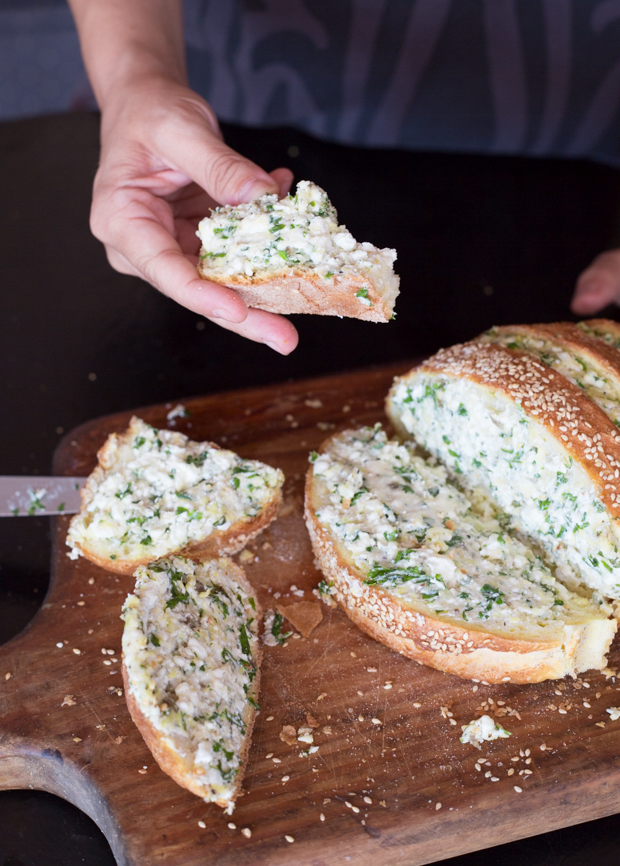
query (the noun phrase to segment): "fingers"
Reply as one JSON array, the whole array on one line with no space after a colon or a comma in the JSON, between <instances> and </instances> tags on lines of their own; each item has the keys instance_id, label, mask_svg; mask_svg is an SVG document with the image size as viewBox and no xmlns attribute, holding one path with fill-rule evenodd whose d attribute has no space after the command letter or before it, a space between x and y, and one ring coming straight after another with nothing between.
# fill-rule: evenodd
<instances>
[{"instance_id":1,"label":"fingers","mask_svg":"<svg viewBox=\"0 0 620 866\"><path fill-rule=\"evenodd\" d=\"M620 304L620 250L613 250L599 255L585 271L579 276L574 294L571 303L571 310L578 315L592 315L612 303Z\"/></svg>"},{"instance_id":2,"label":"fingers","mask_svg":"<svg viewBox=\"0 0 620 866\"><path fill-rule=\"evenodd\" d=\"M288 168L278 168L269 173L278 184L279 188L279 198L283 198L289 193L294 177L293 173Z\"/></svg>"},{"instance_id":3,"label":"fingers","mask_svg":"<svg viewBox=\"0 0 620 866\"><path fill-rule=\"evenodd\" d=\"M279 315L255 309L249 309L247 317L242 323L230 323L219 320L215 323L242 336L253 341L263 343L283 355L288 355L295 349L298 343L298 334L291 322Z\"/></svg>"}]
</instances>

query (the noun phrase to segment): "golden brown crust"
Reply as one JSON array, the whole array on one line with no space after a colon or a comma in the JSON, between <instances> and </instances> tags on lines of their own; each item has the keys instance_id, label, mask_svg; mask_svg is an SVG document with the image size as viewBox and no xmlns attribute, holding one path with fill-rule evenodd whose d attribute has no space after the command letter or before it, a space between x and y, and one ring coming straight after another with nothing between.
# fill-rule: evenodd
<instances>
[{"instance_id":1,"label":"golden brown crust","mask_svg":"<svg viewBox=\"0 0 620 866\"><path fill-rule=\"evenodd\" d=\"M604 412L562 375L529 354L488 343L471 343L458 345L440 351L415 370L415 374L426 372L467 379L506 395L512 400L520 404L524 412L544 427L588 474L601 500L614 518L620 518L620 483L615 474L620 468L620 433ZM396 412L391 410L391 397L398 383L407 379L407 375L396 380L387 398L387 413L402 434L403 430Z\"/></svg>"},{"instance_id":2,"label":"golden brown crust","mask_svg":"<svg viewBox=\"0 0 620 866\"><path fill-rule=\"evenodd\" d=\"M379 587L365 584L362 575L345 556L316 517L315 491L310 470L306 480L306 503L305 516L315 556L322 571L333 584L335 598L351 620L366 634L412 660L445 672L469 679L476 678L490 683L511 682L523 684L564 677L575 670L574 662L584 631L578 626L566 629L564 633L546 641L506 638L470 626L462 627L404 606Z\"/></svg>"},{"instance_id":3,"label":"golden brown crust","mask_svg":"<svg viewBox=\"0 0 620 866\"><path fill-rule=\"evenodd\" d=\"M241 274L227 276L216 270L206 268L199 262L198 273L201 278L232 288L237 292L248 306L284 315L295 314L335 315L375 322L386 322L391 319L393 308L379 292L370 277L362 274L337 274L327 279L308 269L289 268L259 276L249 277ZM363 287L367 288L368 298L372 307L361 302L354 294Z\"/></svg>"},{"instance_id":4,"label":"golden brown crust","mask_svg":"<svg viewBox=\"0 0 620 866\"><path fill-rule=\"evenodd\" d=\"M251 744L252 733L256 717L254 708L248 718L242 749L239 755L240 767L233 793L230 800L219 799L213 801L210 789L200 781L200 776L195 773L191 760L183 757L174 746L173 742L150 722L142 710L130 687L128 675L123 652L122 657L122 673L126 703L131 717L160 768L178 784L196 795L225 809L233 803L240 792ZM256 664L256 674L249 691L249 696L256 700L259 694L262 656L262 647L258 636L260 631L257 625L254 659ZM262 610L259 605L253 588L240 567L234 566L239 573L236 577L246 591L255 598L256 612L256 623L262 622Z\"/></svg>"}]
</instances>

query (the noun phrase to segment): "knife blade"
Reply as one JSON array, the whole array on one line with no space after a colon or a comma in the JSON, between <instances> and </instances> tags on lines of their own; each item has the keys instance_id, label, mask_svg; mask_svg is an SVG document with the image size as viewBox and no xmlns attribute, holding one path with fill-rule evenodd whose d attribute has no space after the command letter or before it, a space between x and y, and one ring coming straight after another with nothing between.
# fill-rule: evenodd
<instances>
[{"instance_id":1,"label":"knife blade","mask_svg":"<svg viewBox=\"0 0 620 866\"><path fill-rule=\"evenodd\" d=\"M11 516L38 516L76 513L80 510L81 504L80 492L87 478L73 477L18 476L0 476L0 517Z\"/></svg>"}]
</instances>

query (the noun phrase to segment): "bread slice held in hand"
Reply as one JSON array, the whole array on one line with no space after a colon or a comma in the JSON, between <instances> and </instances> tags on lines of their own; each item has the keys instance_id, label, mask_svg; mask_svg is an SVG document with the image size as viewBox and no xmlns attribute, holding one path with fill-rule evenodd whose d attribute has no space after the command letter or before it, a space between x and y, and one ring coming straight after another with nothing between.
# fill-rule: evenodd
<instances>
[{"instance_id":1,"label":"bread slice held in hand","mask_svg":"<svg viewBox=\"0 0 620 866\"><path fill-rule=\"evenodd\" d=\"M395 382L388 398L387 411L400 434L411 437L442 462L466 489L481 488L491 496L513 527L539 543L559 568L558 574L567 585L587 587L610 599L620 599L620 432L600 408L563 375L531 355L491 344L471 343L443 350Z\"/></svg>"},{"instance_id":2,"label":"bread slice held in hand","mask_svg":"<svg viewBox=\"0 0 620 866\"><path fill-rule=\"evenodd\" d=\"M174 552L195 556L214 556L237 552L276 518L284 477L281 471L259 461L245 459L212 443L191 441L181 433L157 429L134 416L126 433L111 435L98 454L99 463L83 487L81 511L72 519L67 537L72 559L82 555L106 569L123 574L132 574L137 567Z\"/></svg>"},{"instance_id":3,"label":"bread slice held in hand","mask_svg":"<svg viewBox=\"0 0 620 866\"><path fill-rule=\"evenodd\" d=\"M379 426L339 433L325 443L320 454L312 455L306 490L306 518L316 558L327 579L322 585L362 630L404 655L448 673L493 682L536 682L607 665L605 657L617 626L609 606L599 598L589 599L568 590L534 551L511 532L482 492L467 496L449 482L446 469L417 455L414 444L389 440Z\"/></svg>"},{"instance_id":4,"label":"bread slice held in hand","mask_svg":"<svg viewBox=\"0 0 620 866\"><path fill-rule=\"evenodd\" d=\"M275 195L266 195L248 204L219 207L200 222L197 233L202 243L198 269L200 277L235 289L249 307L282 314L305 313L351 317L376 322L386 322L393 318L395 301L399 291L399 279L392 269L397 253L391 249L379 249L368 242L358 243L345 226L338 224L337 213L324 191L309 181L300 181L295 194L281 200Z\"/></svg>"},{"instance_id":5,"label":"bread slice held in hand","mask_svg":"<svg viewBox=\"0 0 620 866\"><path fill-rule=\"evenodd\" d=\"M137 569L134 594L129 595L123 608L123 678L127 703L131 716L161 769L189 791L231 812L242 783L257 706L261 652L258 638L260 611L251 587L242 570L227 558L198 562L176 555Z\"/></svg>"}]
</instances>

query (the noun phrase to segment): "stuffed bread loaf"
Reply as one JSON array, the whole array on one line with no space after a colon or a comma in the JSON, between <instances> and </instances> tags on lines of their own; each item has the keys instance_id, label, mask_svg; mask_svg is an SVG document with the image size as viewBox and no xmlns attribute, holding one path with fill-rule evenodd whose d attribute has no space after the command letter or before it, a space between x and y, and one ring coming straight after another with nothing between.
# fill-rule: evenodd
<instances>
[{"instance_id":1,"label":"stuffed bread loaf","mask_svg":"<svg viewBox=\"0 0 620 866\"><path fill-rule=\"evenodd\" d=\"M605 656L616 629L610 607L599 598L593 601L570 591L557 580L540 558L499 520L490 503L480 492L469 498L448 481L446 469L417 455L413 443L389 441L379 426L335 434L313 458L306 486L306 519L318 563L330 583L329 591L359 628L407 657L447 672L491 682L536 682L606 665Z\"/></svg>"},{"instance_id":2,"label":"stuffed bread loaf","mask_svg":"<svg viewBox=\"0 0 620 866\"><path fill-rule=\"evenodd\" d=\"M175 555L138 569L134 593L128 596L123 609L123 675L127 704L133 719L162 770L193 793L231 812L241 786L257 705L261 651L257 632L261 614L251 586L240 568L227 558L197 562Z\"/></svg>"},{"instance_id":3,"label":"stuffed bread loaf","mask_svg":"<svg viewBox=\"0 0 620 866\"><path fill-rule=\"evenodd\" d=\"M580 387L534 356L497 345L475 342L442 350L418 368L396 380L387 399L387 412L400 434L414 437L421 446L443 462L467 489L479 487L488 492L515 528L539 543L558 567L556 574L567 586L583 586L609 599L620 599L620 433L606 414L585 395Z\"/></svg>"},{"instance_id":4,"label":"stuffed bread loaf","mask_svg":"<svg viewBox=\"0 0 620 866\"><path fill-rule=\"evenodd\" d=\"M109 571L131 575L137 567L174 552L195 556L214 556L237 552L274 520L281 500L282 472L258 461L245 459L212 443L192 441L179 432L156 429L134 416L126 433L111 435L98 454L99 462L82 491L82 509L72 520L67 537L72 559L82 555Z\"/></svg>"}]
</instances>

